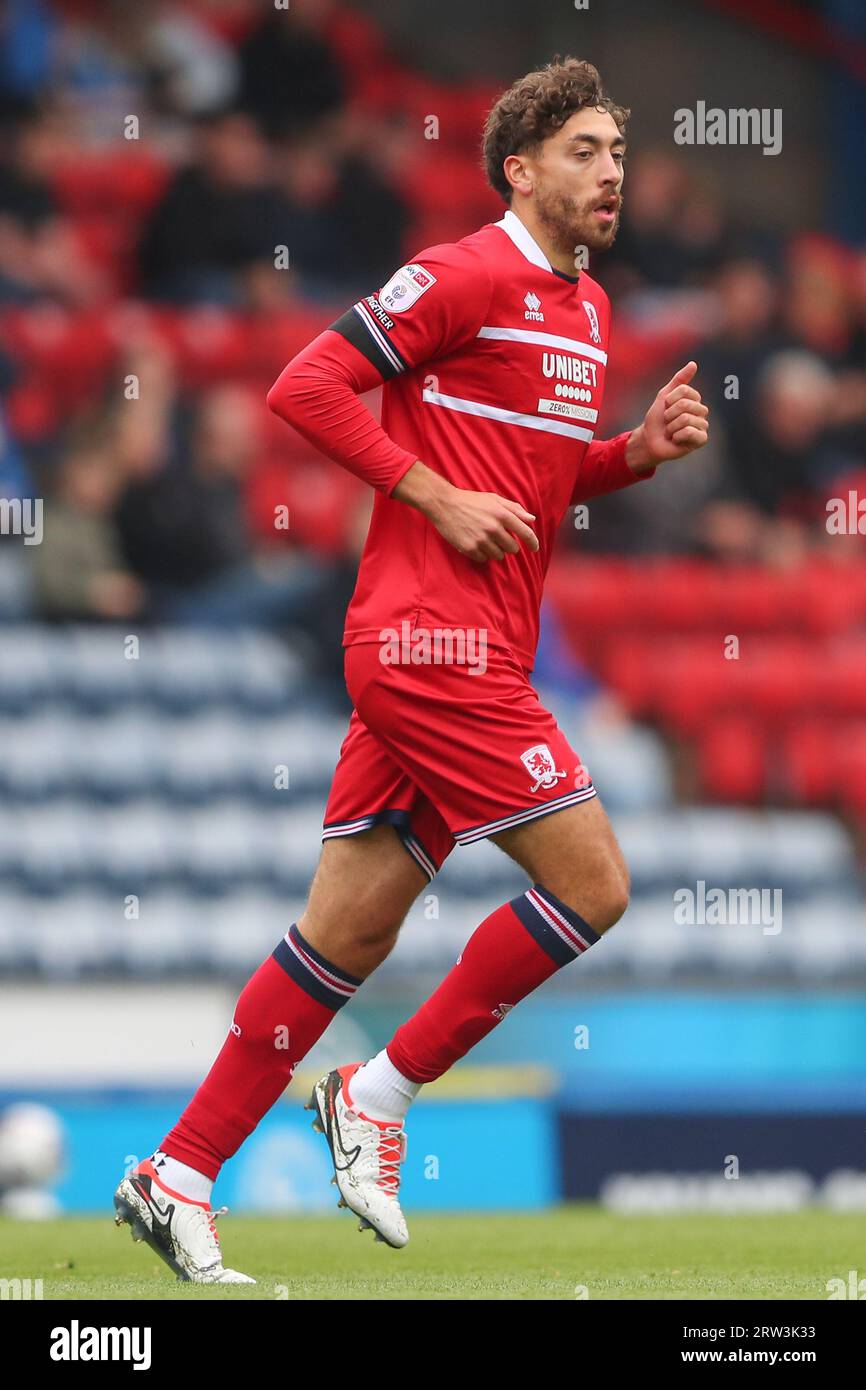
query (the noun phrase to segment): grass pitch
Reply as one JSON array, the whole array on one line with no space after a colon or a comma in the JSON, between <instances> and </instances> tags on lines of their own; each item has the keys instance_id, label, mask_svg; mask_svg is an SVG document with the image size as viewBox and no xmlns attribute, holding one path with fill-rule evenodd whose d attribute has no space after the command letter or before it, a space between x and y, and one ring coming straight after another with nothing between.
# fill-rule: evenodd
<instances>
[{"instance_id":1,"label":"grass pitch","mask_svg":"<svg viewBox=\"0 0 866 1390\"><path fill-rule=\"evenodd\" d=\"M133 1243L128 1228L115 1229L112 1215L36 1222L0 1221L0 1279L42 1279L45 1300L392 1300L679 1300L827 1300L827 1281L866 1268L866 1214L813 1211L769 1215L623 1216L591 1206L571 1206L535 1215L409 1216L411 1242L402 1252L374 1243L371 1232L360 1234L349 1216L235 1218L230 1215L221 1226L226 1263L256 1277L256 1287L210 1288L178 1283L146 1245Z\"/></svg>"}]
</instances>

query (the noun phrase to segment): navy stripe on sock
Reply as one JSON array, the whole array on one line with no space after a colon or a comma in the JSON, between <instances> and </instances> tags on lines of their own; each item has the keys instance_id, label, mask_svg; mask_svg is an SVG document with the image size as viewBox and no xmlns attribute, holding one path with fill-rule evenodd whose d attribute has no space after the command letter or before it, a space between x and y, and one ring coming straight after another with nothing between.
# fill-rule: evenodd
<instances>
[{"instance_id":1,"label":"navy stripe on sock","mask_svg":"<svg viewBox=\"0 0 866 1390\"><path fill-rule=\"evenodd\" d=\"M558 966L564 966L581 954L600 938L580 915L563 903L548 890L537 884L521 896L510 901L510 905L521 922L536 942Z\"/></svg>"},{"instance_id":2,"label":"navy stripe on sock","mask_svg":"<svg viewBox=\"0 0 866 1390\"><path fill-rule=\"evenodd\" d=\"M274 959L296 983L316 1001L335 1011L340 1008L351 999L362 981L335 967L307 943L294 923L289 931L273 952Z\"/></svg>"}]
</instances>

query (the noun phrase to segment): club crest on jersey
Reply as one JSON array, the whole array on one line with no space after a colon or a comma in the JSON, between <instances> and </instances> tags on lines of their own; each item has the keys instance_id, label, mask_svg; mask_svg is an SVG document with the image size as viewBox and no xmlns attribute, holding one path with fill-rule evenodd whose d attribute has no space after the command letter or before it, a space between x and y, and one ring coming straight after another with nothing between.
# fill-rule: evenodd
<instances>
[{"instance_id":1,"label":"club crest on jersey","mask_svg":"<svg viewBox=\"0 0 866 1390\"><path fill-rule=\"evenodd\" d=\"M525 315L525 320L544 322L544 313L540 312L541 306L541 300L530 290L524 297L524 302L526 306Z\"/></svg>"},{"instance_id":2,"label":"club crest on jersey","mask_svg":"<svg viewBox=\"0 0 866 1390\"><path fill-rule=\"evenodd\" d=\"M538 744L524 751L520 756L523 763L535 781L530 790L533 794L541 788L549 788L555 786L558 780L565 777L566 773L556 769L555 760L547 744Z\"/></svg>"},{"instance_id":3,"label":"club crest on jersey","mask_svg":"<svg viewBox=\"0 0 866 1390\"><path fill-rule=\"evenodd\" d=\"M384 288L378 297L380 305L391 314L401 314L413 305L424 292L436 283L436 276L418 264L409 264L399 269Z\"/></svg>"},{"instance_id":4,"label":"club crest on jersey","mask_svg":"<svg viewBox=\"0 0 866 1390\"><path fill-rule=\"evenodd\" d=\"M595 307L592 303L585 301L583 306L588 318L590 327L590 336L592 343L601 344L601 338L599 322L597 311Z\"/></svg>"}]
</instances>

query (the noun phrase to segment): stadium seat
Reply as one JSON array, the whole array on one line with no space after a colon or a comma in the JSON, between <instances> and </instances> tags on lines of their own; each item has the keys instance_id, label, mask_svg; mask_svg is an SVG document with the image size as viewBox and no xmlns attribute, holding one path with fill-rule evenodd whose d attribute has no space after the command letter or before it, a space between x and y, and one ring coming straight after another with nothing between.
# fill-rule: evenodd
<instances>
[{"instance_id":1,"label":"stadium seat","mask_svg":"<svg viewBox=\"0 0 866 1390\"><path fill-rule=\"evenodd\" d=\"M763 730L759 723L747 715L727 715L714 720L703 730L700 741L700 773L703 792L712 799L753 804L762 799L766 789L768 773L767 745Z\"/></svg>"},{"instance_id":2,"label":"stadium seat","mask_svg":"<svg viewBox=\"0 0 866 1390\"><path fill-rule=\"evenodd\" d=\"M809 805L826 805L830 803L835 779L833 749L838 731L827 717L814 716L798 721L786 728L780 740L778 766L784 792L794 804Z\"/></svg>"}]
</instances>

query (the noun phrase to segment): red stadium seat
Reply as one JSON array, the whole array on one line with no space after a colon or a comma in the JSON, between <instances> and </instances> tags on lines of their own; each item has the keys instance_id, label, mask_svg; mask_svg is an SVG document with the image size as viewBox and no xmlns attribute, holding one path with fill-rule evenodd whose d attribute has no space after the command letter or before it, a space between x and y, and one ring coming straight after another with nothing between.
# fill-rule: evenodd
<instances>
[{"instance_id":1,"label":"red stadium seat","mask_svg":"<svg viewBox=\"0 0 866 1390\"><path fill-rule=\"evenodd\" d=\"M792 577L790 587L790 620L799 627L821 636L829 636L849 630L866 621L866 573L862 565L828 563L822 559L811 560Z\"/></svg>"},{"instance_id":2,"label":"red stadium seat","mask_svg":"<svg viewBox=\"0 0 866 1390\"><path fill-rule=\"evenodd\" d=\"M831 800L835 783L835 751L838 739L838 731L825 717L813 716L789 727L785 732L779 748L779 777L782 789L794 804L827 805Z\"/></svg>"},{"instance_id":3,"label":"red stadium seat","mask_svg":"<svg viewBox=\"0 0 866 1390\"><path fill-rule=\"evenodd\" d=\"M699 750L699 769L703 789L710 797L725 801L759 802L765 795L768 772L768 747L762 725L746 715L733 715L720 718L707 726L701 734Z\"/></svg>"},{"instance_id":4,"label":"red stadium seat","mask_svg":"<svg viewBox=\"0 0 866 1390\"><path fill-rule=\"evenodd\" d=\"M77 158L61 165L55 170L53 178L54 192L62 209L69 215L76 217L100 212L138 220L157 202L167 183L171 170L147 145L129 141L121 154L111 152L101 156L91 152L84 158Z\"/></svg>"},{"instance_id":5,"label":"red stadium seat","mask_svg":"<svg viewBox=\"0 0 866 1390\"><path fill-rule=\"evenodd\" d=\"M807 639L794 636L769 636L762 634L746 635L740 646L739 669L742 703L772 726L790 715L810 709L815 701L814 649Z\"/></svg>"},{"instance_id":6,"label":"red stadium seat","mask_svg":"<svg viewBox=\"0 0 866 1390\"><path fill-rule=\"evenodd\" d=\"M707 616L725 632L739 635L751 631L774 631L786 625L786 596L787 578L765 568L750 566L712 567L713 578Z\"/></svg>"},{"instance_id":7,"label":"red stadium seat","mask_svg":"<svg viewBox=\"0 0 866 1390\"><path fill-rule=\"evenodd\" d=\"M603 656L600 666L600 672L606 684L616 691L632 715L648 714L653 709L653 698L657 688L657 677L654 646L651 638L632 635L619 635L610 639L604 646ZM586 646L581 644L579 649L584 659L588 659Z\"/></svg>"},{"instance_id":8,"label":"red stadium seat","mask_svg":"<svg viewBox=\"0 0 866 1390\"><path fill-rule=\"evenodd\" d=\"M850 638L838 644L824 646L813 654L818 701L825 709L843 716L866 715L866 638Z\"/></svg>"},{"instance_id":9,"label":"red stadium seat","mask_svg":"<svg viewBox=\"0 0 866 1390\"><path fill-rule=\"evenodd\" d=\"M837 793L841 806L859 817L866 817L866 722L860 721L849 726L836 742L833 769Z\"/></svg>"},{"instance_id":10,"label":"red stadium seat","mask_svg":"<svg viewBox=\"0 0 866 1390\"><path fill-rule=\"evenodd\" d=\"M656 667L656 686L654 704L662 721L673 730L694 737L709 722L723 712L735 709L741 701L742 669L737 661L725 660L721 639L691 638L671 643L659 641L658 647L662 657Z\"/></svg>"},{"instance_id":11,"label":"red stadium seat","mask_svg":"<svg viewBox=\"0 0 866 1390\"><path fill-rule=\"evenodd\" d=\"M307 456L290 461L278 455L272 455L256 468L247 488L247 504L251 525L259 538L271 544L302 545L330 559L343 553L351 542L354 517L366 494L365 485L345 471L310 453L307 445ZM288 507L289 525L287 530L277 531L274 524L277 507Z\"/></svg>"}]
</instances>

